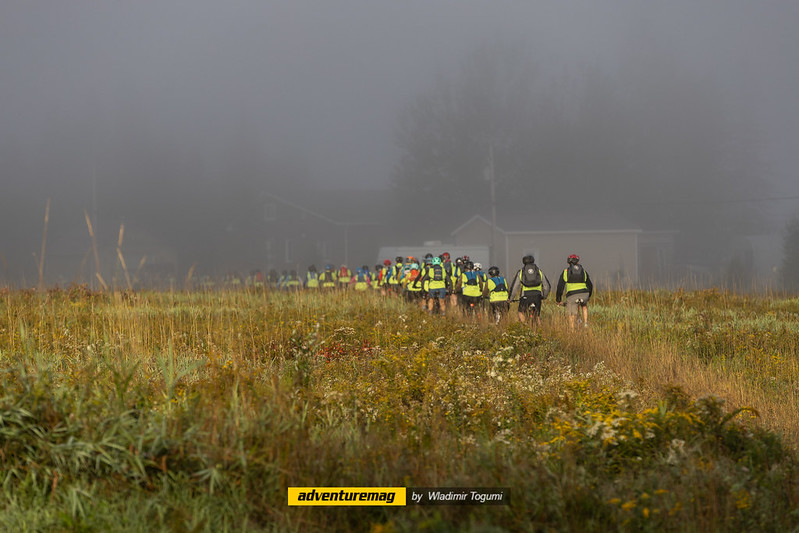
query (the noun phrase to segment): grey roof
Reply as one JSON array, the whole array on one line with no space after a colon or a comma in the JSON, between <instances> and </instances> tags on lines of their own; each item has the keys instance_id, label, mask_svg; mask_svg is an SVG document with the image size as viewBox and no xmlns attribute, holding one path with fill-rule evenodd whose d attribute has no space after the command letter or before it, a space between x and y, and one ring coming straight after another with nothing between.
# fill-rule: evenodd
<instances>
[{"instance_id":1,"label":"grey roof","mask_svg":"<svg viewBox=\"0 0 799 533\"><path fill-rule=\"evenodd\" d=\"M505 233L563 232L568 231L590 232L601 231L640 232L641 228L613 212L603 213L592 213L579 208L569 211L565 209L555 210L532 210L526 213L518 213L498 212L496 219L497 228ZM471 217L451 233L456 234L470 222L477 218L481 219L490 224L491 218L490 214L480 213Z\"/></svg>"}]
</instances>

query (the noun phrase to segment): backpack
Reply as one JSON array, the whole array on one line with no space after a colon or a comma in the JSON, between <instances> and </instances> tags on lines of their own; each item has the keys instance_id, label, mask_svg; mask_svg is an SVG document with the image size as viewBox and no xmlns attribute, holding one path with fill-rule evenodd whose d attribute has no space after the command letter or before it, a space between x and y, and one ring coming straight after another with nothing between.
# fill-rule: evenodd
<instances>
[{"instance_id":1,"label":"backpack","mask_svg":"<svg viewBox=\"0 0 799 533\"><path fill-rule=\"evenodd\" d=\"M433 273L432 278L433 281L443 281L444 279L444 269L442 266L438 265L433 265L435 266L432 266Z\"/></svg>"},{"instance_id":2,"label":"backpack","mask_svg":"<svg viewBox=\"0 0 799 533\"><path fill-rule=\"evenodd\" d=\"M583 283L586 281L585 277L585 273L582 265L577 264L575 265L570 265L568 269L567 280L568 283Z\"/></svg>"},{"instance_id":3,"label":"backpack","mask_svg":"<svg viewBox=\"0 0 799 533\"><path fill-rule=\"evenodd\" d=\"M362 271L358 271L357 280L359 282L364 282L365 280L365 273Z\"/></svg>"},{"instance_id":4,"label":"backpack","mask_svg":"<svg viewBox=\"0 0 799 533\"><path fill-rule=\"evenodd\" d=\"M472 271L465 272L467 280L466 284L469 285L474 286L478 285L478 280L476 272Z\"/></svg>"},{"instance_id":5,"label":"backpack","mask_svg":"<svg viewBox=\"0 0 799 533\"><path fill-rule=\"evenodd\" d=\"M521 274L521 282L523 286L530 287L534 287L538 286L542 284L542 279L541 275L540 270L534 263L526 264L522 269Z\"/></svg>"},{"instance_id":6,"label":"backpack","mask_svg":"<svg viewBox=\"0 0 799 533\"><path fill-rule=\"evenodd\" d=\"M339 277L347 277L348 275L348 271L346 267L341 267L339 271Z\"/></svg>"},{"instance_id":7,"label":"backpack","mask_svg":"<svg viewBox=\"0 0 799 533\"><path fill-rule=\"evenodd\" d=\"M494 292L507 292L507 288L505 278L501 276L498 276L491 279L495 284Z\"/></svg>"}]
</instances>

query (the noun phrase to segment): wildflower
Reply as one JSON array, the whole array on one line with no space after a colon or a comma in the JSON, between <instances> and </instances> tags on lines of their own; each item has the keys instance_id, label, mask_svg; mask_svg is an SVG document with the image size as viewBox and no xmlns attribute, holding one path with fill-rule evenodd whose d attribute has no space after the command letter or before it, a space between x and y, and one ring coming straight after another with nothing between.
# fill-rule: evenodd
<instances>
[{"instance_id":1,"label":"wildflower","mask_svg":"<svg viewBox=\"0 0 799 533\"><path fill-rule=\"evenodd\" d=\"M637 506L636 502L633 500L632 500L625 502L621 507L624 511L629 511L633 509Z\"/></svg>"},{"instance_id":2,"label":"wildflower","mask_svg":"<svg viewBox=\"0 0 799 533\"><path fill-rule=\"evenodd\" d=\"M746 489L742 489L734 493L736 500L735 502L736 508L741 510L751 508L751 495Z\"/></svg>"}]
</instances>

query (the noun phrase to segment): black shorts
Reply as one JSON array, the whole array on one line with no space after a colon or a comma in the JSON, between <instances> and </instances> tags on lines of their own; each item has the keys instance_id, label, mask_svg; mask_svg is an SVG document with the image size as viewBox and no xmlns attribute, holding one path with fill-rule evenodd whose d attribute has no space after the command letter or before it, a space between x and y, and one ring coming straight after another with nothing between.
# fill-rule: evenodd
<instances>
[{"instance_id":1,"label":"black shorts","mask_svg":"<svg viewBox=\"0 0 799 533\"><path fill-rule=\"evenodd\" d=\"M529 291L522 294L519 300L518 312L522 313L526 313L531 304L535 304L535 315L539 317L542 304L542 295L540 291Z\"/></svg>"},{"instance_id":2,"label":"black shorts","mask_svg":"<svg viewBox=\"0 0 799 533\"><path fill-rule=\"evenodd\" d=\"M508 312L511 304L507 301L499 301L497 302L491 302L490 305L492 312L498 311L502 313Z\"/></svg>"},{"instance_id":3,"label":"black shorts","mask_svg":"<svg viewBox=\"0 0 799 533\"><path fill-rule=\"evenodd\" d=\"M462 295L462 302L464 307L469 307L472 303L475 307L479 307L483 297L477 296L472 296Z\"/></svg>"}]
</instances>

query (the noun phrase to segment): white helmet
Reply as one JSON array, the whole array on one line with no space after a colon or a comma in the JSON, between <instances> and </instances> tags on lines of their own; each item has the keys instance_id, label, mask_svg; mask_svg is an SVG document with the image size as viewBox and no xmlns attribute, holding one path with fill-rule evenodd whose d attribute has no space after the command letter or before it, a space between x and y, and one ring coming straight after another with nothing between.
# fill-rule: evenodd
<instances>
[{"instance_id":1,"label":"white helmet","mask_svg":"<svg viewBox=\"0 0 799 533\"><path fill-rule=\"evenodd\" d=\"M475 262L474 265L474 270L481 271L482 269L482 264L478 262Z\"/></svg>"}]
</instances>

